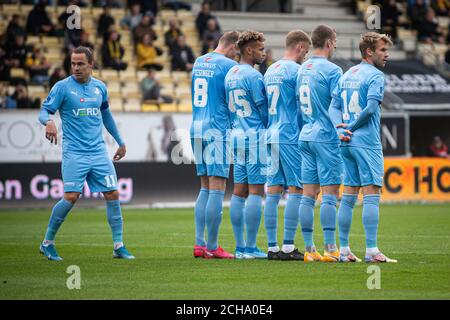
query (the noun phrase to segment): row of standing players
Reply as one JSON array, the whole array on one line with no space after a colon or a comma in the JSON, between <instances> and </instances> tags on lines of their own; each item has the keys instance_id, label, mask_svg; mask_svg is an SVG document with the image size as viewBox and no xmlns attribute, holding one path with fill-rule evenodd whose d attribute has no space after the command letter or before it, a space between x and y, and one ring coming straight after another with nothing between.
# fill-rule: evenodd
<instances>
[{"instance_id":1,"label":"row of standing players","mask_svg":"<svg viewBox=\"0 0 450 320\"><path fill-rule=\"evenodd\" d=\"M293 30L287 34L284 57L272 64L263 77L253 66L265 61L264 34L255 31L227 32L222 36L215 51L197 58L192 73L193 122L191 128L191 141L196 161L196 169L201 181L201 187L195 206L195 234L194 257L208 258L290 260L334 262L361 262L350 249L349 236L354 206L361 188L363 195L363 223L366 235L365 262L397 262L383 254L377 247L380 193L383 176L383 157L380 136L381 105L384 93L384 74L378 69L384 67L388 58L388 48L392 43L388 35L369 32L362 36L360 43L362 61L344 74L340 67L329 61L336 49L337 35L334 29L325 25L318 25L310 36L301 30ZM214 161L205 161L205 154L217 152L237 136L245 143L234 147L234 187L230 205L230 216L236 243L235 254L228 253L218 245L219 228L221 223L226 181L229 177L230 164L225 152L211 157ZM320 214L325 246L323 256L317 251L313 241L314 205L321 190L322 194ZM267 254L255 246L262 215L262 207L265 183L268 187L264 210L264 218L268 244ZM278 206L282 193L288 190L284 216L284 233L282 249L278 246L277 235ZM271 167L276 159L277 169L267 174L267 165L257 151L264 144L271 155ZM294 240L299 221L305 244L304 254L295 248ZM337 214L337 202L341 183L345 186ZM220 138L210 139L212 131L221 133ZM303 61L311 46L313 53L310 59ZM339 230L339 249L336 243L336 224ZM234 59L238 53L241 58L238 64ZM244 157L238 160L237 153Z\"/></svg>"}]
</instances>

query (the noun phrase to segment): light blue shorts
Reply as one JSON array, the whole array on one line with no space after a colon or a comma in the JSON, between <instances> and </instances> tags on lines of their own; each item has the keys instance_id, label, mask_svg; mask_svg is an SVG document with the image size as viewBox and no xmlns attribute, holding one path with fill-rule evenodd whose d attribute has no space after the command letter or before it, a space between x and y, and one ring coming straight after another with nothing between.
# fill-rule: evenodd
<instances>
[{"instance_id":1,"label":"light blue shorts","mask_svg":"<svg viewBox=\"0 0 450 320\"><path fill-rule=\"evenodd\" d=\"M197 176L210 176L221 177L227 179L229 178L230 165L232 157L230 144L225 141L208 141L201 138L191 138L191 144L195 159Z\"/></svg>"},{"instance_id":2,"label":"light blue shorts","mask_svg":"<svg viewBox=\"0 0 450 320\"><path fill-rule=\"evenodd\" d=\"M341 147L342 156L344 161L344 186L361 186L374 185L382 187L384 171L384 163L382 149L373 149L354 147L349 146L347 147Z\"/></svg>"},{"instance_id":3,"label":"light blue shorts","mask_svg":"<svg viewBox=\"0 0 450 320\"><path fill-rule=\"evenodd\" d=\"M251 184L265 184L267 180L267 173L268 165L262 161L268 162L267 158L261 160L260 153L257 151L259 150L256 146L243 149L234 149L234 183ZM263 146L265 149L266 147L264 144Z\"/></svg>"},{"instance_id":4,"label":"light blue shorts","mask_svg":"<svg viewBox=\"0 0 450 320\"><path fill-rule=\"evenodd\" d=\"M301 175L303 184L320 184L320 186L335 185L341 184L343 179L343 162L340 149L338 143L328 143L304 141L299 141L300 152L302 157L302 166Z\"/></svg>"},{"instance_id":5,"label":"light blue shorts","mask_svg":"<svg viewBox=\"0 0 450 320\"><path fill-rule=\"evenodd\" d=\"M84 182L86 181L91 192L108 192L118 189L116 172L112 161L107 153L93 154L80 154L65 152L63 154L61 167L64 186L64 192L82 192L84 186Z\"/></svg>"},{"instance_id":6,"label":"light blue shorts","mask_svg":"<svg viewBox=\"0 0 450 320\"><path fill-rule=\"evenodd\" d=\"M269 144L268 146L271 157L271 164L267 180L269 186L273 186L280 185L285 187L294 186L299 188L303 188L301 181L301 166L302 158L298 144Z\"/></svg>"}]
</instances>

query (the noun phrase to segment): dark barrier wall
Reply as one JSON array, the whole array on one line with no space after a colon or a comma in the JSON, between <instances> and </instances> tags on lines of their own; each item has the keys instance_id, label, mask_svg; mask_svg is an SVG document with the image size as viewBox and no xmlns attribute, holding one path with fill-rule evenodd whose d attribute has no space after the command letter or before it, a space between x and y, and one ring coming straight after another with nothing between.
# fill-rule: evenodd
<instances>
[{"instance_id":1,"label":"dark barrier wall","mask_svg":"<svg viewBox=\"0 0 450 320\"><path fill-rule=\"evenodd\" d=\"M115 163L117 173L120 198L123 203L144 205L159 202L195 202L200 185L199 178L195 177L195 165L176 165L168 163L119 163ZM60 163L49 163L45 164L33 163L13 164L0 164L0 208L11 207L45 207L50 206L63 196L63 185L61 180ZM87 206L104 205L100 194L91 193L88 188L85 188L81 198L77 204ZM230 186L228 186L227 197L230 197Z\"/></svg>"}]
</instances>

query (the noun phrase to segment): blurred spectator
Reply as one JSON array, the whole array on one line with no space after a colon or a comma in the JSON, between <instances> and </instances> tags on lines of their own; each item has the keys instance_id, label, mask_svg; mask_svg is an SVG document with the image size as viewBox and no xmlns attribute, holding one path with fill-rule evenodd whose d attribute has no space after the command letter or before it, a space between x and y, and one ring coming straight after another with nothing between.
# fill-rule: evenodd
<instances>
[{"instance_id":1,"label":"blurred spectator","mask_svg":"<svg viewBox=\"0 0 450 320\"><path fill-rule=\"evenodd\" d=\"M156 16L158 12L158 3L162 1L154 0L127 0L127 7L130 8L135 4L139 4L140 8L140 12L144 15L149 14L147 15Z\"/></svg>"},{"instance_id":2,"label":"blurred spectator","mask_svg":"<svg viewBox=\"0 0 450 320\"><path fill-rule=\"evenodd\" d=\"M397 39L397 33L398 19L400 15L395 0L384 0L380 1L381 9L381 18L382 32L390 34L393 40L396 41Z\"/></svg>"},{"instance_id":3,"label":"blurred spectator","mask_svg":"<svg viewBox=\"0 0 450 320\"><path fill-rule=\"evenodd\" d=\"M165 40L165 44L170 50L174 43L175 43L176 39L179 35L183 35L183 34L178 25L178 20L175 18L171 18L169 21L169 30L166 31L164 35Z\"/></svg>"},{"instance_id":4,"label":"blurred spectator","mask_svg":"<svg viewBox=\"0 0 450 320\"><path fill-rule=\"evenodd\" d=\"M437 16L449 16L450 12L450 1L448 0L431 0L430 4L432 9L434 9Z\"/></svg>"},{"instance_id":5,"label":"blurred spectator","mask_svg":"<svg viewBox=\"0 0 450 320\"><path fill-rule=\"evenodd\" d=\"M288 1L289 0L278 0L279 9L280 13L287 13L288 11L287 7Z\"/></svg>"},{"instance_id":6,"label":"blurred spectator","mask_svg":"<svg viewBox=\"0 0 450 320\"><path fill-rule=\"evenodd\" d=\"M428 10L428 8L426 5L424 0L416 0L413 6L411 7L410 12L411 25L413 29L418 29L420 22L424 20Z\"/></svg>"},{"instance_id":7,"label":"blurred spectator","mask_svg":"<svg viewBox=\"0 0 450 320\"><path fill-rule=\"evenodd\" d=\"M142 41L138 43L136 48L137 62L139 68L153 68L158 70L162 70L163 66L155 61L158 55L162 55L163 51L158 47L154 46L152 38L150 34L145 34L142 39Z\"/></svg>"},{"instance_id":8,"label":"blurred spectator","mask_svg":"<svg viewBox=\"0 0 450 320\"><path fill-rule=\"evenodd\" d=\"M140 12L141 8L139 3L135 3L131 6L130 11L130 13L121 20L120 24L122 28L133 31L135 27L137 27L141 21L143 16L144 15Z\"/></svg>"},{"instance_id":9,"label":"blurred spectator","mask_svg":"<svg viewBox=\"0 0 450 320\"><path fill-rule=\"evenodd\" d=\"M435 136L432 143L429 147L429 156L434 157L448 158L448 147L442 140L439 136Z\"/></svg>"},{"instance_id":10,"label":"blurred spectator","mask_svg":"<svg viewBox=\"0 0 450 320\"><path fill-rule=\"evenodd\" d=\"M264 61L259 65L259 71L264 75L267 70L270 66L270 65L274 63L273 54L272 50L271 49L267 49L266 52L266 57Z\"/></svg>"},{"instance_id":11,"label":"blurred spectator","mask_svg":"<svg viewBox=\"0 0 450 320\"><path fill-rule=\"evenodd\" d=\"M51 65L46 59L42 52L39 48L35 48L33 51L28 57L26 61L26 65L28 69L31 83L33 84L42 85L49 81L48 72L51 66Z\"/></svg>"},{"instance_id":12,"label":"blurred spectator","mask_svg":"<svg viewBox=\"0 0 450 320\"><path fill-rule=\"evenodd\" d=\"M138 43L140 39L142 39L144 35L149 34L152 38L154 40L158 39L157 38L156 32L154 30L151 25L151 22L154 18L148 15L144 15L141 20L141 21L137 27L133 30L133 35L134 43L136 44Z\"/></svg>"},{"instance_id":13,"label":"blurred spectator","mask_svg":"<svg viewBox=\"0 0 450 320\"><path fill-rule=\"evenodd\" d=\"M430 8L427 13L426 19L422 21L419 25L417 38L420 41L428 43L434 42L445 43L445 40L442 28L439 26L435 16L434 10Z\"/></svg>"},{"instance_id":14,"label":"blurred spectator","mask_svg":"<svg viewBox=\"0 0 450 320\"><path fill-rule=\"evenodd\" d=\"M171 63L172 71L191 71L194 63L195 57L192 50L186 43L185 37L183 35L179 35L176 42L173 46L171 52L172 58Z\"/></svg>"},{"instance_id":15,"label":"blurred spectator","mask_svg":"<svg viewBox=\"0 0 450 320\"><path fill-rule=\"evenodd\" d=\"M0 81L10 82L10 71L12 63L13 62L9 59L7 59L7 55L5 50L4 48L0 46Z\"/></svg>"},{"instance_id":16,"label":"blurred spectator","mask_svg":"<svg viewBox=\"0 0 450 320\"><path fill-rule=\"evenodd\" d=\"M67 75L71 75L71 56L73 49L74 48L66 50L66 54L65 58L63 62L63 67L64 71Z\"/></svg>"},{"instance_id":17,"label":"blurred spectator","mask_svg":"<svg viewBox=\"0 0 450 320\"><path fill-rule=\"evenodd\" d=\"M13 14L12 18L8 25L6 32L6 47L8 47L14 43L16 35L19 35L26 36L26 34L25 30L21 25L21 21L20 15L16 14Z\"/></svg>"},{"instance_id":18,"label":"blurred spectator","mask_svg":"<svg viewBox=\"0 0 450 320\"><path fill-rule=\"evenodd\" d=\"M40 0L29 13L27 21L26 29L28 34L36 35L43 34L49 36L53 35L54 27L45 9L47 4L47 0Z\"/></svg>"},{"instance_id":19,"label":"blurred spectator","mask_svg":"<svg viewBox=\"0 0 450 320\"><path fill-rule=\"evenodd\" d=\"M125 7L124 2L126 0L93 0L93 6L96 7L102 7L106 6L116 8L123 8Z\"/></svg>"},{"instance_id":20,"label":"blurred spectator","mask_svg":"<svg viewBox=\"0 0 450 320\"><path fill-rule=\"evenodd\" d=\"M110 68L117 70L124 70L127 68L127 64L122 60L124 53L124 49L120 43L120 38L119 34L115 31L110 33L108 41L104 42L102 47L102 51L103 67Z\"/></svg>"},{"instance_id":21,"label":"blurred spectator","mask_svg":"<svg viewBox=\"0 0 450 320\"><path fill-rule=\"evenodd\" d=\"M79 7L87 7L87 1L85 0L58 0L57 3L60 6L66 6L66 7L70 5L76 5Z\"/></svg>"},{"instance_id":22,"label":"blurred spectator","mask_svg":"<svg viewBox=\"0 0 450 320\"><path fill-rule=\"evenodd\" d=\"M202 55L206 54L215 50L216 46L216 42L213 36L208 36L206 40L207 41L203 43L202 50Z\"/></svg>"},{"instance_id":23,"label":"blurred spectator","mask_svg":"<svg viewBox=\"0 0 450 320\"><path fill-rule=\"evenodd\" d=\"M202 45L205 45L207 43L207 39L211 37L214 39L214 46L216 47L220 38L222 34L219 28L218 27L217 22L215 18L212 18L207 21L207 26L204 32L203 33L202 41Z\"/></svg>"},{"instance_id":24,"label":"blurred spectator","mask_svg":"<svg viewBox=\"0 0 450 320\"><path fill-rule=\"evenodd\" d=\"M181 10L179 9L191 10L191 5L187 3L182 1L170 0L163 0L163 7L176 11Z\"/></svg>"},{"instance_id":25,"label":"blurred spectator","mask_svg":"<svg viewBox=\"0 0 450 320\"><path fill-rule=\"evenodd\" d=\"M207 25L207 21L212 18L215 19L215 17L211 14L210 9L210 5L208 1L204 1L201 6L201 10L197 16L195 21L197 30L199 34L200 39L203 39L203 33L206 29ZM217 21L216 20L217 27L219 31L221 30L219 25Z\"/></svg>"},{"instance_id":26,"label":"blurred spectator","mask_svg":"<svg viewBox=\"0 0 450 320\"><path fill-rule=\"evenodd\" d=\"M17 103L16 102L13 98L8 95L8 91L7 86L6 86L1 83L0 84L0 109L13 109L17 107Z\"/></svg>"},{"instance_id":27,"label":"blurred spectator","mask_svg":"<svg viewBox=\"0 0 450 320\"><path fill-rule=\"evenodd\" d=\"M56 67L50 77L49 81L49 85L50 89L54 86L55 83L59 81L64 79L67 76L62 67Z\"/></svg>"},{"instance_id":28,"label":"blurred spectator","mask_svg":"<svg viewBox=\"0 0 450 320\"><path fill-rule=\"evenodd\" d=\"M115 24L115 20L113 16L111 14L111 7L109 6L103 6L103 12L99 17L97 27L97 35L101 37L107 32L110 25L114 25Z\"/></svg>"},{"instance_id":29,"label":"blurred spectator","mask_svg":"<svg viewBox=\"0 0 450 320\"><path fill-rule=\"evenodd\" d=\"M24 36L20 35L17 35L14 44L8 49L7 54L7 58L11 60L12 61L11 66L12 67L19 67L24 68L28 52L32 50L31 46L26 45L25 42Z\"/></svg>"},{"instance_id":30,"label":"blurred spectator","mask_svg":"<svg viewBox=\"0 0 450 320\"><path fill-rule=\"evenodd\" d=\"M15 89L15 91L12 97L16 102L17 103L17 107L18 109L27 108L38 108L40 107L40 103L39 99L32 100L29 96L28 93L27 87L21 84L18 84Z\"/></svg>"},{"instance_id":31,"label":"blurred spectator","mask_svg":"<svg viewBox=\"0 0 450 320\"><path fill-rule=\"evenodd\" d=\"M87 47L94 51L94 45L93 43L89 41L89 36L90 36L88 32L86 31L82 31L81 34L80 44L78 45L82 46Z\"/></svg>"},{"instance_id":32,"label":"blurred spectator","mask_svg":"<svg viewBox=\"0 0 450 320\"><path fill-rule=\"evenodd\" d=\"M148 68L148 72L145 78L144 77L140 84L143 100L157 100L158 103L172 103L173 99L169 96L161 95L161 86L159 82L156 78L156 71L152 68Z\"/></svg>"}]
</instances>

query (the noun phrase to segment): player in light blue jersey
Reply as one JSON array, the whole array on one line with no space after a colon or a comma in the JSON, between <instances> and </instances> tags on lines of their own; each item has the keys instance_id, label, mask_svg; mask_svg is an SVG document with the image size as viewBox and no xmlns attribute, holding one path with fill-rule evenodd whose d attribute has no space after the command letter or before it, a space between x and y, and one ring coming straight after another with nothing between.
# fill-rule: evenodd
<instances>
[{"instance_id":1,"label":"player in light blue jersey","mask_svg":"<svg viewBox=\"0 0 450 320\"><path fill-rule=\"evenodd\" d=\"M192 146L194 153L197 173L201 181L201 188L194 208L196 236L193 257L216 258L235 258L232 254L225 252L218 244L218 235L222 217L223 200L225 192L226 180L229 176L230 159L229 135L230 123L224 85L224 78L230 68L237 64L233 59L237 53L236 45L239 35L235 30L224 34L219 41L218 47L212 52L204 55L196 59L192 72L192 93L193 119L190 131ZM207 241L205 241L205 225L207 230Z\"/></svg>"},{"instance_id":2,"label":"player in light blue jersey","mask_svg":"<svg viewBox=\"0 0 450 320\"><path fill-rule=\"evenodd\" d=\"M268 120L267 141L272 161L271 167L273 171L268 174L268 192L266 198L264 212L264 218L268 241L268 260L304 260L303 254L294 247L294 240L298 224L298 212L303 190L301 180L301 155L298 146L298 138L302 123L302 117L296 101L296 86L297 72L307 53L311 44L311 38L302 30L292 30L286 37L286 47L283 58L272 64L265 73L264 78L268 101ZM277 241L278 204L284 188L288 188L288 197L284 213L284 238L281 252L278 246Z\"/></svg>"},{"instance_id":3,"label":"player in light blue jersey","mask_svg":"<svg viewBox=\"0 0 450 320\"><path fill-rule=\"evenodd\" d=\"M57 129L51 117L58 110L62 121L63 140L62 145L62 174L64 186L64 197L53 208L44 240L40 247L40 251L50 260L62 260L55 248L54 241L57 231L82 192L86 180L91 192L102 192L106 200L108 221L112 231L114 245L113 258L134 259L123 244L123 223L117 187L117 178L114 166L108 156L103 139L102 130L104 126L113 137L119 146L113 158L116 162L126 155L125 143L121 138L109 108L107 90L105 84L91 76L93 64L93 52L87 47L78 47L73 52L71 56L72 75L56 83L43 103L38 120L46 126L45 133L47 139L52 143L57 144Z\"/></svg>"},{"instance_id":4,"label":"player in light blue jersey","mask_svg":"<svg viewBox=\"0 0 450 320\"><path fill-rule=\"evenodd\" d=\"M303 114L304 124L299 136L299 145L302 156L302 180L304 189L299 211L301 226L306 248L304 256L305 261L313 261L336 262L340 257L337 249L335 232L336 226L336 208L338 195L343 173L343 166L339 146L339 141L336 131L328 113L332 93L342 74L342 69L329 61L335 49L336 43L336 33L331 27L320 25L314 29L311 37L314 50L313 56L303 63L299 71L296 85L299 104ZM324 235L325 251L323 257L318 253L313 243L313 225L314 207L317 196L322 189L322 199L320 211L320 218Z\"/></svg>"},{"instance_id":5,"label":"player in light blue jersey","mask_svg":"<svg viewBox=\"0 0 450 320\"><path fill-rule=\"evenodd\" d=\"M236 241L236 248L235 257L239 259L267 258L267 254L256 247L256 240L262 214L262 201L264 193L264 185L266 181L266 167L263 160L267 161L266 148L263 141L267 122L267 100L264 87L263 77L260 72L254 69L254 65L262 63L265 59L264 34L253 31L245 31L239 36L238 45L241 56L241 64L230 69L225 78L225 87L233 131L232 135L235 146L234 173L234 188L230 208L230 215ZM244 241L244 229L246 229L246 238Z\"/></svg>"},{"instance_id":6,"label":"player in light blue jersey","mask_svg":"<svg viewBox=\"0 0 450 320\"><path fill-rule=\"evenodd\" d=\"M350 262L361 261L350 251L349 240L349 233L352 220L353 208L356 203L360 188L363 193L363 209L362 218L366 236L366 247L365 262L398 262L387 257L377 248L377 232L378 228L380 192L384 171L383 155L380 134L381 104L383 100L385 79L383 72L378 69L384 67L389 56L388 47L393 44L387 35L369 32L362 36L359 47L362 57L362 62L348 70L341 79L334 93L329 112L334 125L338 128L345 170L344 181L344 190L338 214L338 218L340 245L340 262Z\"/></svg>"}]
</instances>

